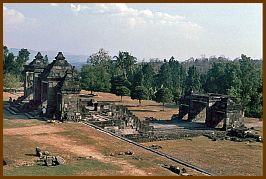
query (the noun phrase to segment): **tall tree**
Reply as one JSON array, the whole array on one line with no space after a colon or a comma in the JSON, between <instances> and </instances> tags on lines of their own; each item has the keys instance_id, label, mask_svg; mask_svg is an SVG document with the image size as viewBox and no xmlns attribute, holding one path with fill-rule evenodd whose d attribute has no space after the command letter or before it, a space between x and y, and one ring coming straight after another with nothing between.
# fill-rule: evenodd
<instances>
[{"instance_id":1,"label":"tall tree","mask_svg":"<svg viewBox=\"0 0 266 179\"><path fill-rule=\"evenodd\" d=\"M125 86L119 86L121 87L117 87L116 90L116 95L120 96L121 98L121 103L122 101L122 97L125 96L131 95L130 94L130 90Z\"/></svg>"},{"instance_id":2,"label":"tall tree","mask_svg":"<svg viewBox=\"0 0 266 179\"><path fill-rule=\"evenodd\" d=\"M171 92L172 91L167 88L161 88L156 92L155 96L156 96L155 100L156 102L160 102L164 104L162 105L165 106L165 103L173 101L172 100L173 96ZM164 111L164 108L163 109Z\"/></svg>"},{"instance_id":3,"label":"tall tree","mask_svg":"<svg viewBox=\"0 0 266 179\"><path fill-rule=\"evenodd\" d=\"M188 74L186 82L186 92L190 91L191 89L195 92L200 92L201 90L200 76L198 71L197 70L195 66L191 66L190 68L189 66Z\"/></svg>"},{"instance_id":4,"label":"tall tree","mask_svg":"<svg viewBox=\"0 0 266 179\"><path fill-rule=\"evenodd\" d=\"M242 54L241 57L241 59L239 59L241 74L240 79L241 77L241 101L247 116L252 116L252 114L250 114L250 110L253 108L257 108L255 107L254 106L254 101L259 101L259 99L254 99L257 97L259 98L259 95L255 93L257 92L260 85L260 77L259 77L261 74L257 72L261 70L256 69L254 63L252 63L252 59Z\"/></svg>"},{"instance_id":5,"label":"tall tree","mask_svg":"<svg viewBox=\"0 0 266 179\"><path fill-rule=\"evenodd\" d=\"M122 52L120 50L118 56L114 56L117 67L119 68L121 72L125 77L126 78L128 78L128 74L129 75L133 73L133 69L135 64L137 60L135 59L137 58L128 53L130 52Z\"/></svg>"},{"instance_id":6,"label":"tall tree","mask_svg":"<svg viewBox=\"0 0 266 179\"><path fill-rule=\"evenodd\" d=\"M45 55L44 58L44 64L47 65L49 64L49 60L47 55Z\"/></svg>"},{"instance_id":7,"label":"tall tree","mask_svg":"<svg viewBox=\"0 0 266 179\"><path fill-rule=\"evenodd\" d=\"M168 62L165 62L161 67L159 71L158 77L157 80L157 84L159 88L162 87L168 88L171 89L173 84L172 83L172 79L171 68Z\"/></svg>"},{"instance_id":8,"label":"tall tree","mask_svg":"<svg viewBox=\"0 0 266 179\"><path fill-rule=\"evenodd\" d=\"M96 67L89 65L84 65L81 70L81 74L80 72L81 78L81 87L86 90L95 91L109 92L111 87L110 78L110 76L102 66L96 66Z\"/></svg>"},{"instance_id":9,"label":"tall tree","mask_svg":"<svg viewBox=\"0 0 266 179\"><path fill-rule=\"evenodd\" d=\"M113 69L112 68L112 58L109 54L105 49L101 48L98 52L94 53L88 57L90 58L87 59L87 63L93 66L100 66L104 67L105 70L106 68L107 73L111 74Z\"/></svg>"},{"instance_id":10,"label":"tall tree","mask_svg":"<svg viewBox=\"0 0 266 179\"><path fill-rule=\"evenodd\" d=\"M136 86L131 93L131 99L135 100L134 99L140 100L139 101L139 105L141 105L141 100L147 99L148 95L148 93L147 89L143 86Z\"/></svg>"}]
</instances>

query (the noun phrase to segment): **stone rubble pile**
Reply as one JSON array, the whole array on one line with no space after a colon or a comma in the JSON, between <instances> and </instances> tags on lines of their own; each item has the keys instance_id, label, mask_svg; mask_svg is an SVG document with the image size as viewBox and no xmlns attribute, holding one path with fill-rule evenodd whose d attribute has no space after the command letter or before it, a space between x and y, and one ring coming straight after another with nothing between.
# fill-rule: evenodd
<instances>
[{"instance_id":1,"label":"stone rubble pile","mask_svg":"<svg viewBox=\"0 0 266 179\"><path fill-rule=\"evenodd\" d=\"M58 156L50 156L49 152L47 151L40 151L42 150L38 147L36 147L36 155L40 158L38 159L37 160L37 164L45 166L52 166L61 165L65 163L65 161L62 157Z\"/></svg>"}]
</instances>

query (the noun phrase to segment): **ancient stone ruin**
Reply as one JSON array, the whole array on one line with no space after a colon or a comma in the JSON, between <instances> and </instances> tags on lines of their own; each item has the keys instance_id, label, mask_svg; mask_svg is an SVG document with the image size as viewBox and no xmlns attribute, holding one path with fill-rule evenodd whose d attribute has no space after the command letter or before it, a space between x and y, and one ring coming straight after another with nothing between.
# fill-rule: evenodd
<instances>
[{"instance_id":1,"label":"ancient stone ruin","mask_svg":"<svg viewBox=\"0 0 266 179\"><path fill-rule=\"evenodd\" d=\"M19 110L23 112L34 112L39 113L41 107L45 107L47 110L47 117L54 117L58 119L62 118L64 114L69 118L74 118L79 117L78 112L77 98L80 92L79 79L78 75L76 71L72 65L67 62L62 52L59 52L54 61L46 66L43 57L39 51L34 60L27 65L24 66L25 81L24 82L24 96L20 98L16 101L15 105L20 103Z\"/></svg>"},{"instance_id":2,"label":"ancient stone ruin","mask_svg":"<svg viewBox=\"0 0 266 179\"><path fill-rule=\"evenodd\" d=\"M226 95L210 94L192 94L186 95L181 97L179 101L179 113L177 119L184 119L186 115L187 119L186 120L190 122L194 121L201 122L205 122L206 126L214 128L220 125L222 126L222 129L226 130L233 127L237 127L243 124L241 120L242 116L242 110L241 105L237 104L232 98Z\"/></svg>"}]
</instances>

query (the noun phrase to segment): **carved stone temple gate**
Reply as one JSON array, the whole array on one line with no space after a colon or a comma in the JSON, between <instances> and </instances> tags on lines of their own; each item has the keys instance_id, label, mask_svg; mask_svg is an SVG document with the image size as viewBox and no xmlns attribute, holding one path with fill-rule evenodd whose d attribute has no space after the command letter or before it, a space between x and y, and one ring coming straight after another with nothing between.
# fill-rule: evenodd
<instances>
[{"instance_id":1,"label":"carved stone temple gate","mask_svg":"<svg viewBox=\"0 0 266 179\"><path fill-rule=\"evenodd\" d=\"M179 101L179 110L178 119L183 119L187 115L187 121L191 122L194 121L200 121L205 123L207 127L216 127L222 123L222 129L226 130L232 127L241 125L242 123L241 119L242 115L242 109L240 105L235 103L232 98L226 95L210 94L203 95L199 94L192 94L190 95L182 96Z\"/></svg>"}]
</instances>

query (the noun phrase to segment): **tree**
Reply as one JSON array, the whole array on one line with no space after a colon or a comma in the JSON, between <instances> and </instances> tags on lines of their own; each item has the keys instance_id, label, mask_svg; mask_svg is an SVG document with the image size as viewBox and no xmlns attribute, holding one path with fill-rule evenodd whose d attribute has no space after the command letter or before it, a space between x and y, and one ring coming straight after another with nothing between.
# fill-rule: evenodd
<instances>
[{"instance_id":1,"label":"tree","mask_svg":"<svg viewBox=\"0 0 266 179\"><path fill-rule=\"evenodd\" d=\"M94 89L95 91L95 86L94 81L95 83L96 78L93 67L90 65L85 65L83 66L82 66L80 74L81 78L80 82L81 86L82 89L86 90L91 91L91 94Z\"/></svg>"},{"instance_id":2,"label":"tree","mask_svg":"<svg viewBox=\"0 0 266 179\"><path fill-rule=\"evenodd\" d=\"M9 73L16 74L16 66L15 57L13 53L8 53L6 57L5 55L4 64L4 68L3 66L4 71L4 75L5 74Z\"/></svg>"},{"instance_id":3,"label":"tree","mask_svg":"<svg viewBox=\"0 0 266 179\"><path fill-rule=\"evenodd\" d=\"M167 88L162 88L158 90L155 95L156 96L155 100L156 102L160 102L164 104L162 105L165 106L165 103L173 101L172 100L173 96L171 92L172 91ZM164 111L164 108L163 109Z\"/></svg>"},{"instance_id":4,"label":"tree","mask_svg":"<svg viewBox=\"0 0 266 179\"><path fill-rule=\"evenodd\" d=\"M19 80L14 74L8 73L9 74L5 74L4 77L4 87L7 88L12 88L16 89L20 87L20 82Z\"/></svg>"},{"instance_id":5,"label":"tree","mask_svg":"<svg viewBox=\"0 0 266 179\"><path fill-rule=\"evenodd\" d=\"M86 90L95 91L109 92L111 87L110 78L110 76L102 66L96 66L96 67L89 65L84 65L81 70L81 74L80 72L81 78L81 87Z\"/></svg>"},{"instance_id":6,"label":"tree","mask_svg":"<svg viewBox=\"0 0 266 179\"><path fill-rule=\"evenodd\" d=\"M224 77L225 79L224 69L225 71L225 64L223 63L214 63L212 67L207 73L207 77L205 87L205 91L209 92L210 93L226 94L225 83L221 83L221 82L225 82Z\"/></svg>"},{"instance_id":7,"label":"tree","mask_svg":"<svg viewBox=\"0 0 266 179\"><path fill-rule=\"evenodd\" d=\"M127 87L123 86L121 86L117 88L116 91L116 95L121 96L121 101L122 103L122 98L123 96L127 96L130 95L130 91Z\"/></svg>"},{"instance_id":8,"label":"tree","mask_svg":"<svg viewBox=\"0 0 266 179\"><path fill-rule=\"evenodd\" d=\"M245 115L249 117L261 117L262 113L262 93L259 92L262 85L262 69L260 68L256 68L256 67L251 58L246 56L242 54L240 59L239 60L240 67L241 73L240 77L241 81L241 98L242 106L244 107Z\"/></svg>"},{"instance_id":9,"label":"tree","mask_svg":"<svg viewBox=\"0 0 266 179\"><path fill-rule=\"evenodd\" d=\"M112 58L109 54L105 49L101 48L100 50L99 48L99 51L89 56L88 60L87 58L87 63L93 66L101 66L106 70L108 74L114 74L112 73L116 70L113 67L113 63Z\"/></svg>"},{"instance_id":10,"label":"tree","mask_svg":"<svg viewBox=\"0 0 266 179\"><path fill-rule=\"evenodd\" d=\"M128 53L130 52L121 52L120 50L118 56L114 56L115 60L116 58L115 62L117 66L120 69L121 73L126 77L124 78L128 78L128 75L133 73L133 68L137 60L135 59L137 58Z\"/></svg>"},{"instance_id":11,"label":"tree","mask_svg":"<svg viewBox=\"0 0 266 179\"><path fill-rule=\"evenodd\" d=\"M46 55L45 54L44 60L44 64L47 65L49 64L48 56Z\"/></svg>"},{"instance_id":12,"label":"tree","mask_svg":"<svg viewBox=\"0 0 266 179\"><path fill-rule=\"evenodd\" d=\"M140 100L139 101L139 105L141 105L141 100L147 99L148 95L148 93L147 89L143 86L136 86L131 93L131 99L135 100L134 99Z\"/></svg>"},{"instance_id":13,"label":"tree","mask_svg":"<svg viewBox=\"0 0 266 179\"><path fill-rule=\"evenodd\" d=\"M133 75L132 84L132 86L142 86L144 82L144 76L142 71L139 67L139 69L137 69Z\"/></svg>"},{"instance_id":14,"label":"tree","mask_svg":"<svg viewBox=\"0 0 266 179\"><path fill-rule=\"evenodd\" d=\"M157 77L157 87L161 88L162 87L168 88L171 89L173 84L172 83L172 77L171 68L168 62L165 62L160 68L159 73Z\"/></svg>"},{"instance_id":15,"label":"tree","mask_svg":"<svg viewBox=\"0 0 266 179\"><path fill-rule=\"evenodd\" d=\"M116 76L112 76L111 79L111 92L115 94L117 94L117 89L123 86L127 87L129 90L131 87L131 83L122 75L118 75Z\"/></svg>"},{"instance_id":16,"label":"tree","mask_svg":"<svg viewBox=\"0 0 266 179\"><path fill-rule=\"evenodd\" d=\"M16 60L16 63L18 67L22 72L23 68L23 67L25 64L29 59L30 52L26 49L22 48L19 52Z\"/></svg>"},{"instance_id":17,"label":"tree","mask_svg":"<svg viewBox=\"0 0 266 179\"><path fill-rule=\"evenodd\" d=\"M151 64L149 63L145 64L144 64L142 68L143 80L145 81L144 86L148 89L153 87L154 85L154 80L155 72Z\"/></svg>"},{"instance_id":18,"label":"tree","mask_svg":"<svg viewBox=\"0 0 266 179\"><path fill-rule=\"evenodd\" d=\"M173 101L174 101L176 105L178 105L178 101L181 95L181 88L176 88L174 89L172 95L173 93Z\"/></svg>"},{"instance_id":19,"label":"tree","mask_svg":"<svg viewBox=\"0 0 266 179\"><path fill-rule=\"evenodd\" d=\"M200 77L199 73L194 65L191 67L189 67L188 74L186 82L186 92L190 91L192 89L194 91L195 91L199 92L201 89Z\"/></svg>"}]
</instances>

